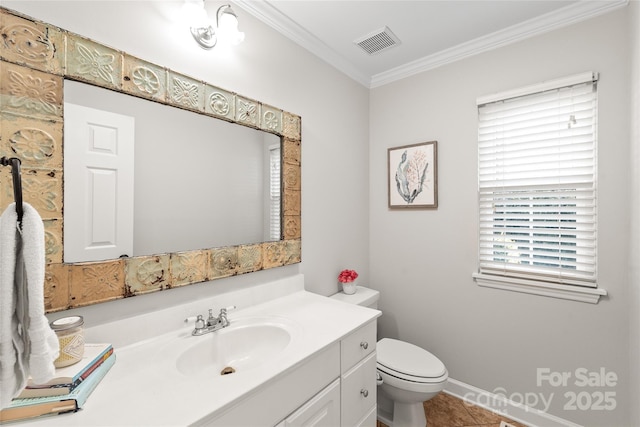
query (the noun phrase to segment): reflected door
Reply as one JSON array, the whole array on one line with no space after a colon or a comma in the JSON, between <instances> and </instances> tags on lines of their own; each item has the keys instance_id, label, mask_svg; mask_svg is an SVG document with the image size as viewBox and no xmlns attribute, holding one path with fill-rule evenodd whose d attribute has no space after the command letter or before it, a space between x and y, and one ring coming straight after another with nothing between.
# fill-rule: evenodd
<instances>
[{"instance_id":1,"label":"reflected door","mask_svg":"<svg viewBox=\"0 0 640 427\"><path fill-rule=\"evenodd\" d=\"M64 194L65 217L64 232L65 247L64 262L82 262L117 258L124 255L133 256L134 186L134 140L135 118L73 104L65 103L64 146L65 171Z\"/></svg>"}]
</instances>

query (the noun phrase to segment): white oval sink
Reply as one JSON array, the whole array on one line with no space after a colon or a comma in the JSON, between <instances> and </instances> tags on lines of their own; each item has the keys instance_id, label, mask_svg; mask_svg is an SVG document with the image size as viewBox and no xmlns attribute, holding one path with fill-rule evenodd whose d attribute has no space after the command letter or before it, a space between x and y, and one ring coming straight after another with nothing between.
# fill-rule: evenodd
<instances>
[{"instance_id":1,"label":"white oval sink","mask_svg":"<svg viewBox=\"0 0 640 427\"><path fill-rule=\"evenodd\" d=\"M188 339L194 343L179 354L176 363L178 371L185 375L204 375L209 374L222 375L245 372L274 360L278 356L288 347L292 339L294 326L283 320L276 320L269 318L248 319L232 320L231 325L226 328L200 336L193 336Z\"/></svg>"}]
</instances>

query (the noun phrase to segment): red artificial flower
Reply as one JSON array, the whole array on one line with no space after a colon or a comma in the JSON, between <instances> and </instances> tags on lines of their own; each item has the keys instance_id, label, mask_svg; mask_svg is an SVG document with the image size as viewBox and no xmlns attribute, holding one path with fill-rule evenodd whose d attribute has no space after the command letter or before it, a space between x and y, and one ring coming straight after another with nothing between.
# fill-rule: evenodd
<instances>
[{"instance_id":1,"label":"red artificial flower","mask_svg":"<svg viewBox=\"0 0 640 427\"><path fill-rule=\"evenodd\" d=\"M346 269L342 271L341 272L338 277L339 282L343 283L347 283L352 282L358 277L358 273L354 270L350 270Z\"/></svg>"}]
</instances>

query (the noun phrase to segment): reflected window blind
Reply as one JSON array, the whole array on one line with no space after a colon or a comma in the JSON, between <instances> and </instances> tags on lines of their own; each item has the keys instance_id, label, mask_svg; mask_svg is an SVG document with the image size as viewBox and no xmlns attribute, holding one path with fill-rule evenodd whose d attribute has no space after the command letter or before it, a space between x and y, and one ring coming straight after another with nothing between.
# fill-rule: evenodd
<instances>
[{"instance_id":1,"label":"reflected window blind","mask_svg":"<svg viewBox=\"0 0 640 427\"><path fill-rule=\"evenodd\" d=\"M270 210L269 233L271 240L280 240L281 236L281 160L280 155L281 151L279 146L274 146L269 149L270 161Z\"/></svg>"},{"instance_id":2,"label":"reflected window blind","mask_svg":"<svg viewBox=\"0 0 640 427\"><path fill-rule=\"evenodd\" d=\"M596 193L597 73L587 73L587 81L490 102L479 104L479 270L481 274L496 275L554 283L596 287Z\"/></svg>"}]
</instances>

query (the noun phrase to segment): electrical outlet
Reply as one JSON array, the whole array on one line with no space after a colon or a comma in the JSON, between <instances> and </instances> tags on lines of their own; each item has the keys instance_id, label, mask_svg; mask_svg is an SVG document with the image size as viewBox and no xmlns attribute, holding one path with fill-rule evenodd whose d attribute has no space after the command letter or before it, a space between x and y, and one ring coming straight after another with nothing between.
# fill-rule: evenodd
<instances>
[{"instance_id":1,"label":"electrical outlet","mask_svg":"<svg viewBox=\"0 0 640 427\"><path fill-rule=\"evenodd\" d=\"M504 421L501 421L500 427L515 427L514 425Z\"/></svg>"}]
</instances>

